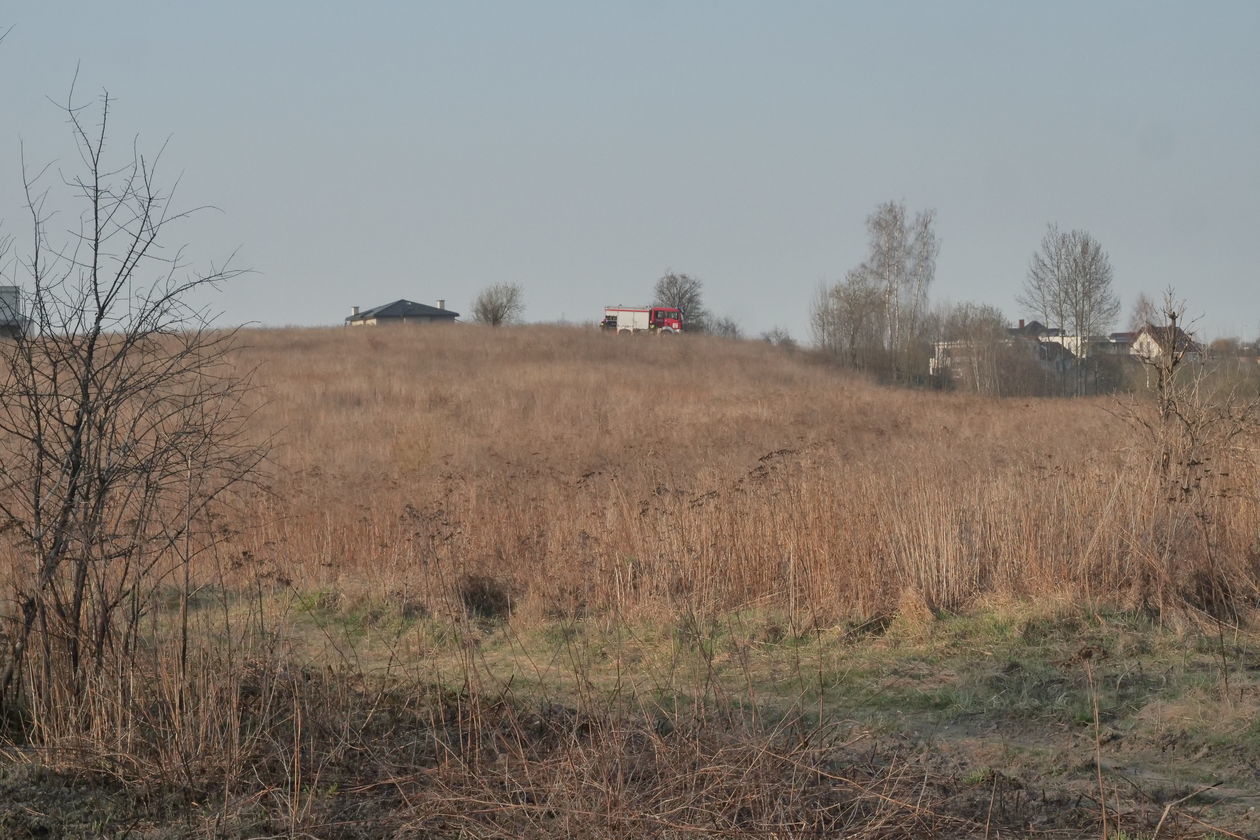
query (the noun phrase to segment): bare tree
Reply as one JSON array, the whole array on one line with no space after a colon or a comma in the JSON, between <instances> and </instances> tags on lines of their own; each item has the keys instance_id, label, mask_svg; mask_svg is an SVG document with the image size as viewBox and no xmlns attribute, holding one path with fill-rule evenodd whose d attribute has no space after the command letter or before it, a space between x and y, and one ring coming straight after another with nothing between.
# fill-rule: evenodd
<instances>
[{"instance_id":1,"label":"bare tree","mask_svg":"<svg viewBox=\"0 0 1260 840\"><path fill-rule=\"evenodd\" d=\"M690 332L709 332L709 314L703 303L703 282L699 279L683 273L668 272L655 283L652 305L677 308L683 312L684 329Z\"/></svg>"},{"instance_id":2,"label":"bare tree","mask_svg":"<svg viewBox=\"0 0 1260 840\"><path fill-rule=\"evenodd\" d=\"M1058 326L1068 334L1084 338L1109 328L1119 314L1119 301L1112 288L1113 272L1108 258L1101 246L1089 233L1081 230L1062 232L1053 224L1048 226L1039 251L1033 255L1024 289L1018 299L1020 303L1044 319L1048 326Z\"/></svg>"},{"instance_id":3,"label":"bare tree","mask_svg":"<svg viewBox=\"0 0 1260 840\"><path fill-rule=\"evenodd\" d=\"M1119 314L1120 304L1112 286L1113 273L1108 256L1097 241L1085 231L1073 231L1068 237L1069 255L1069 297L1073 326L1077 334L1084 338L1109 331Z\"/></svg>"},{"instance_id":4,"label":"bare tree","mask_svg":"<svg viewBox=\"0 0 1260 840\"><path fill-rule=\"evenodd\" d=\"M1129 322L1129 331L1136 332L1147 326L1151 326L1160 323L1161 317L1157 305L1144 293L1140 293L1131 311Z\"/></svg>"},{"instance_id":5,"label":"bare tree","mask_svg":"<svg viewBox=\"0 0 1260 840\"><path fill-rule=\"evenodd\" d=\"M866 273L856 270L850 272L846 279L829 288L820 288L811 309L811 328L816 345L844 364L855 369L870 370L882 368L888 356L883 343L886 330L884 290L877 286Z\"/></svg>"},{"instance_id":6,"label":"bare tree","mask_svg":"<svg viewBox=\"0 0 1260 840\"><path fill-rule=\"evenodd\" d=\"M786 329L780 326L776 326L760 334L760 339L768 344L785 349L789 351L795 351L798 346L796 341Z\"/></svg>"},{"instance_id":7,"label":"bare tree","mask_svg":"<svg viewBox=\"0 0 1260 840\"><path fill-rule=\"evenodd\" d=\"M116 163L106 158L111 99L104 93L96 110L77 106L72 89L64 107L82 162L82 174L61 176L82 211L64 243L53 236L50 190L41 187L47 171L23 172L30 229L29 250L10 262L6 280L25 287L30 329L0 344L0 525L13 571L5 583L11 605L0 626L0 709L24 700L38 708L79 701L89 680L136 655L141 623L157 586L183 571L182 662L187 660L188 563L208 546L204 515L227 490L249 478L265 451L245 436L247 378L239 374L230 355L235 331L213 330L208 312L193 302L201 293L241 274L229 263L199 274L186 266L181 251L162 251L168 228L186 217L156 185L159 158L148 159L136 152Z\"/></svg>"},{"instance_id":8,"label":"bare tree","mask_svg":"<svg viewBox=\"0 0 1260 840\"><path fill-rule=\"evenodd\" d=\"M1119 313L1120 303L1112 288L1113 272L1108 258L1101 246L1089 233L1079 230L1064 232L1052 223L1043 238L1040 250L1033 255L1024 289L1018 299L1019 303L1044 319L1048 326L1057 326L1063 330L1077 359L1077 392L1084 392L1088 381L1091 338L1110 329Z\"/></svg>"},{"instance_id":9,"label":"bare tree","mask_svg":"<svg viewBox=\"0 0 1260 840\"><path fill-rule=\"evenodd\" d=\"M723 316L712 320L707 330L710 334L721 337L735 339L743 338L743 332L738 323L733 319L727 316Z\"/></svg>"},{"instance_id":10,"label":"bare tree","mask_svg":"<svg viewBox=\"0 0 1260 840\"><path fill-rule=\"evenodd\" d=\"M473 317L476 322L494 326L516 323L520 320L524 310L524 301L523 290L519 285L510 283L496 283L482 290L474 301L473 308Z\"/></svg>"},{"instance_id":11,"label":"bare tree","mask_svg":"<svg viewBox=\"0 0 1260 840\"><path fill-rule=\"evenodd\" d=\"M868 218L869 254L866 260L849 274L851 280L859 276L867 283L880 289L883 297L884 345L895 376L900 377L911 365L910 359L914 346L919 343L921 322L926 310L928 287L933 279L939 246L933 227L935 215L933 210L922 211L909 220L904 203L891 201L878 206Z\"/></svg>"},{"instance_id":12,"label":"bare tree","mask_svg":"<svg viewBox=\"0 0 1260 840\"><path fill-rule=\"evenodd\" d=\"M1032 257L1024 287L1017 300L1020 305L1039 318L1048 327L1068 330L1070 320L1069 287L1065 236L1055 224L1049 224L1041 242L1040 248Z\"/></svg>"},{"instance_id":13,"label":"bare tree","mask_svg":"<svg viewBox=\"0 0 1260 840\"><path fill-rule=\"evenodd\" d=\"M941 317L941 339L953 347L951 371L958 381L968 389L980 393L998 395L1003 393L1003 372L1008 340L1005 317L1000 310L987 304L963 303L945 309Z\"/></svg>"}]
</instances>

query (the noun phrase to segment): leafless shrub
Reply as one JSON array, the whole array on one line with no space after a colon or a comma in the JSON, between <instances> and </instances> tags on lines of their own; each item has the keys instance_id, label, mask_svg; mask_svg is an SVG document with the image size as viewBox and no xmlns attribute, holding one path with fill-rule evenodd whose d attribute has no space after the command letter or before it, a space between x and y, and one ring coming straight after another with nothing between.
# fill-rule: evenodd
<instances>
[{"instance_id":1,"label":"leafless shrub","mask_svg":"<svg viewBox=\"0 0 1260 840\"><path fill-rule=\"evenodd\" d=\"M473 316L475 321L491 326L501 326L519 321L524 311L524 296L522 288L518 285L510 283L496 283L481 291L473 303Z\"/></svg>"},{"instance_id":2,"label":"leafless shrub","mask_svg":"<svg viewBox=\"0 0 1260 840\"><path fill-rule=\"evenodd\" d=\"M776 326L760 334L760 339L773 346L779 347L788 351L794 351L798 349L798 345L796 341L786 329L780 326Z\"/></svg>"},{"instance_id":3,"label":"leafless shrub","mask_svg":"<svg viewBox=\"0 0 1260 840\"><path fill-rule=\"evenodd\" d=\"M1251 444L1260 425L1260 395L1232 381L1218 388L1202 359L1202 350L1183 329L1185 306L1169 289L1161 306L1162 324L1146 326L1152 337L1144 363L1155 402L1133 400L1123 406L1121 414L1141 435L1148 474L1147 485L1156 502L1149 528L1142 534L1147 560L1138 570L1135 578L1142 602L1162 606L1187 605L1219 621L1237 621L1245 607L1255 602L1260 593L1243 547L1231 543L1230 533L1240 498L1251 491L1247 481L1257 468Z\"/></svg>"},{"instance_id":4,"label":"leafless shrub","mask_svg":"<svg viewBox=\"0 0 1260 840\"><path fill-rule=\"evenodd\" d=\"M136 152L116 166L106 158L111 99L104 94L96 111L75 104L73 89L64 107L84 168L64 182L83 209L66 243L54 241L49 200L38 173L24 172L30 228L29 250L12 269L28 292L30 329L0 347L0 513L9 546L16 557L3 622L4 651L0 666L0 707L23 703L73 729L84 717L83 703L90 680L108 671L125 672L142 645L141 626L156 587L172 579L182 587L186 619L189 566L206 546L204 524L214 502L249 476L264 452L245 437L242 398L248 386L229 358L235 333L211 329L207 312L193 302L200 293L240 274L230 263L201 274L190 271L180 253L161 250L169 228L188 214L174 210L155 180L158 161ZM181 662L187 658L187 624L182 629Z\"/></svg>"},{"instance_id":5,"label":"leafless shrub","mask_svg":"<svg viewBox=\"0 0 1260 840\"><path fill-rule=\"evenodd\" d=\"M509 616L512 605L512 598L510 588L505 582L484 574L468 574L461 579L459 585L459 598L464 607L471 616L487 620L503 620Z\"/></svg>"},{"instance_id":6,"label":"leafless shrub","mask_svg":"<svg viewBox=\"0 0 1260 840\"><path fill-rule=\"evenodd\" d=\"M743 331L739 325L734 319L727 316L722 316L712 320L707 331L711 334L719 337L733 339L739 339L743 337Z\"/></svg>"}]
</instances>

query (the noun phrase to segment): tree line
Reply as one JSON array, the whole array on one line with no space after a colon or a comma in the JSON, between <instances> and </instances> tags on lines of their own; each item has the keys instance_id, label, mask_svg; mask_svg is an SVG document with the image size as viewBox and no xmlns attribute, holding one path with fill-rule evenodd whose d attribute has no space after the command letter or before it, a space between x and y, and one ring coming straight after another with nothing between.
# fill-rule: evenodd
<instances>
[{"instance_id":1,"label":"tree line","mask_svg":"<svg viewBox=\"0 0 1260 840\"><path fill-rule=\"evenodd\" d=\"M1143 293L1135 301L1125 334L1114 334L1122 308L1114 286L1114 271L1105 249L1088 231L1049 224L1031 259L1017 301L1030 322L1012 326L998 307L977 301L930 306L928 296L940 247L931 210L910 214L902 202L890 201L880 205L867 218L868 256L838 282L820 287L810 307L810 327L816 347L834 362L894 382L963 388L984 393L1012 395L1079 395L1123 389L1133 384L1137 358L1126 352L1105 352L1107 347L1123 348L1144 328L1164 329L1165 313ZM1247 349L1236 339L1214 342L1213 347L1226 356Z\"/></svg>"},{"instance_id":2,"label":"tree line","mask_svg":"<svg viewBox=\"0 0 1260 840\"><path fill-rule=\"evenodd\" d=\"M1023 395L1081 395L1125 388L1133 378L1132 361L1121 354L1094 352L1120 320L1121 302L1114 288L1114 271L1104 247L1090 232L1049 223L1029 262L1025 279L1016 301L1032 324L1013 327L999 307L979 301L932 305L929 295L940 250L935 210L909 211L904 202L886 201L867 217L867 256L837 282L820 286L810 304L809 325L815 349L834 363L898 383L967 389L990 394ZM683 313L686 332L742 339L744 333L735 319L714 314L706 303L703 281L695 275L667 270L653 286L652 305L677 308ZM520 322L524 311L524 292L519 284L497 283L481 291L473 305L473 320L493 326ZM1144 293L1136 299L1127 326L1130 334L1163 322L1162 312ZM796 348L788 331L777 327L759 336L772 344ZM1246 347L1235 338L1212 343L1219 355L1237 355Z\"/></svg>"}]
</instances>

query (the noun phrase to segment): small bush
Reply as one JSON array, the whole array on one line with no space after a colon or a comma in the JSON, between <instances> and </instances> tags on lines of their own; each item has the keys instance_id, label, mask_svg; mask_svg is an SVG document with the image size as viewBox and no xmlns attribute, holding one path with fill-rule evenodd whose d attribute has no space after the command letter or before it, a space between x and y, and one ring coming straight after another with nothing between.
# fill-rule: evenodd
<instances>
[{"instance_id":1,"label":"small bush","mask_svg":"<svg viewBox=\"0 0 1260 840\"><path fill-rule=\"evenodd\" d=\"M485 574L468 574L459 583L459 596L464 607L470 616L487 621L503 621L510 615L513 605L513 598L509 587L502 582Z\"/></svg>"}]
</instances>

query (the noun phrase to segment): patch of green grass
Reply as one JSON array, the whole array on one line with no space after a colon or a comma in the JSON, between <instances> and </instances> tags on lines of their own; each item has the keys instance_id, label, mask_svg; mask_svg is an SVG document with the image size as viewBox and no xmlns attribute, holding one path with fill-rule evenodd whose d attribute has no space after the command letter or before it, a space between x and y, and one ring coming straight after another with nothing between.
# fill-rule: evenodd
<instances>
[{"instance_id":1,"label":"patch of green grass","mask_svg":"<svg viewBox=\"0 0 1260 840\"><path fill-rule=\"evenodd\" d=\"M876 724L912 716L925 726L980 719L1024 724L1053 723L1073 728L1093 726L1092 694L1096 693L1102 722L1121 732L1142 726L1136 718L1153 700L1173 700L1185 694L1220 690L1220 670L1211 656L1189 652L1184 639L1155 627L1145 616L1105 615L1062 609L1050 615L1017 608L944 616L913 637L876 633L854 636L847 625L808 630L781 611L750 609L715 616L686 613L664 622L614 623L606 617L574 618L517 626L511 621L491 627L404 616L393 604L367 601L346 603L321 590L300 597L297 611L366 646L402 637L427 669L460 674L472 652L481 679L532 686L558 700L578 689L607 697L700 698L735 698L772 710L821 703L825 715ZM1095 676L1092 691L1086 675L1086 660Z\"/></svg>"},{"instance_id":2,"label":"patch of green grass","mask_svg":"<svg viewBox=\"0 0 1260 840\"><path fill-rule=\"evenodd\" d=\"M318 617L329 617L335 614L341 603L341 594L335 590L322 588L306 592L297 592L296 597L296 608L298 612Z\"/></svg>"},{"instance_id":3,"label":"patch of green grass","mask_svg":"<svg viewBox=\"0 0 1260 840\"><path fill-rule=\"evenodd\" d=\"M376 598L365 596L349 597L334 590L322 588L294 594L293 609L297 616L314 625L324 634L332 633L340 640L360 642L373 639L392 642L416 628L430 641L440 646L445 644L457 629L454 625L432 619L423 605L403 598Z\"/></svg>"},{"instance_id":4,"label":"patch of green grass","mask_svg":"<svg viewBox=\"0 0 1260 840\"><path fill-rule=\"evenodd\" d=\"M952 615L946 617L939 622L934 636L948 644L963 643L973 645L1011 642L1017 638L1020 628L1018 619L1008 614L987 613Z\"/></svg>"},{"instance_id":5,"label":"patch of green grass","mask_svg":"<svg viewBox=\"0 0 1260 840\"><path fill-rule=\"evenodd\" d=\"M963 784L971 786L977 786L992 782L995 774L993 769L987 766L975 768L965 775L961 780Z\"/></svg>"}]
</instances>

